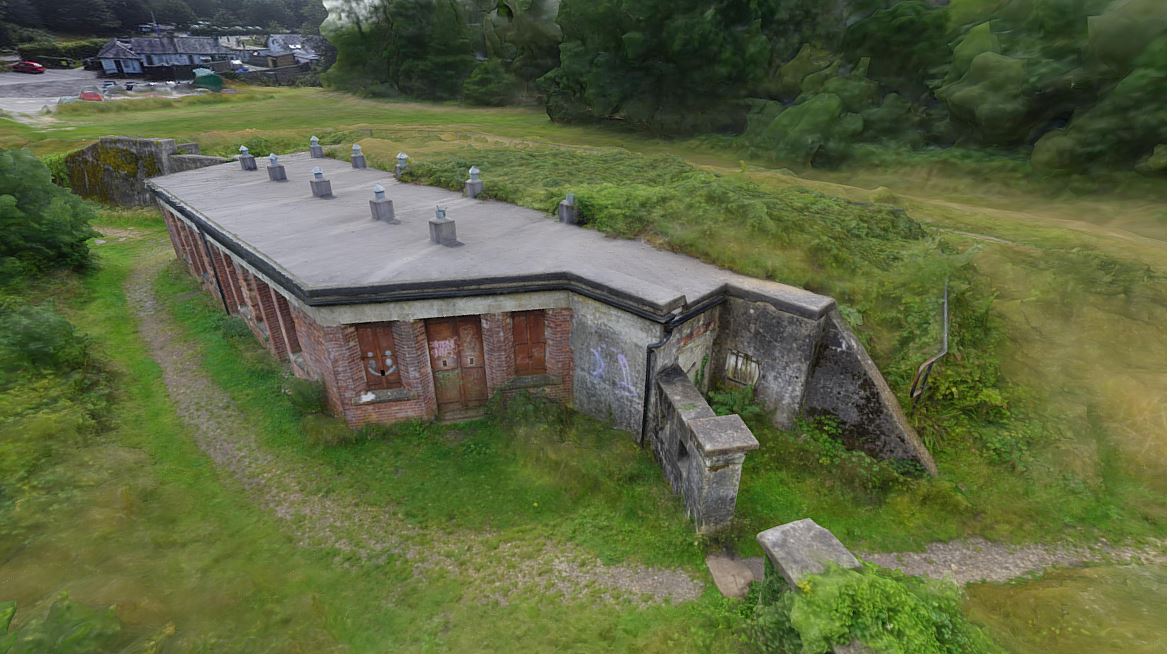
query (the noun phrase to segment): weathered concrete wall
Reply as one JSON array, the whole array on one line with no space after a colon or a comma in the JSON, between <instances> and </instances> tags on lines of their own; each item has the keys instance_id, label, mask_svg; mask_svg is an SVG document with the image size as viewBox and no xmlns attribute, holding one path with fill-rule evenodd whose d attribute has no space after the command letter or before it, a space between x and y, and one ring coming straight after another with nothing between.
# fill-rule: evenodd
<instances>
[{"instance_id":1,"label":"weathered concrete wall","mask_svg":"<svg viewBox=\"0 0 1169 656\"><path fill-rule=\"evenodd\" d=\"M153 204L153 194L145 188L146 178L199 168L228 161L223 158L199 155L193 144L184 144L181 152L174 139L149 139L125 137L102 137L98 142L66 156L65 163L72 189L80 195L116 205L143 206Z\"/></svg>"},{"instance_id":2,"label":"weathered concrete wall","mask_svg":"<svg viewBox=\"0 0 1169 656\"><path fill-rule=\"evenodd\" d=\"M733 519L742 467L746 452L757 448L758 444L751 432L737 415L716 416L692 381L680 367L674 365L659 374L656 379L657 410L652 433L649 440L652 450L673 490L683 497L689 514L700 532L709 532L725 526Z\"/></svg>"},{"instance_id":3,"label":"weathered concrete wall","mask_svg":"<svg viewBox=\"0 0 1169 656\"><path fill-rule=\"evenodd\" d=\"M863 450L876 458L897 458L917 460L931 473L936 473L936 466L928 452L904 415L899 403L878 369L861 344L848 328L838 311L834 310L825 318L826 328L812 365L803 401L804 411L808 414L832 414L844 423L847 446Z\"/></svg>"},{"instance_id":4,"label":"weathered concrete wall","mask_svg":"<svg viewBox=\"0 0 1169 656\"><path fill-rule=\"evenodd\" d=\"M586 414L611 421L614 426L631 432L637 440L641 434L645 392L645 372L647 347L659 340L662 332L661 325L580 295L572 294L573 319L571 345L574 362L573 398L575 407Z\"/></svg>"},{"instance_id":5,"label":"weathered concrete wall","mask_svg":"<svg viewBox=\"0 0 1169 656\"><path fill-rule=\"evenodd\" d=\"M728 363L745 356L758 367L758 377L754 384L757 402L771 414L775 424L789 428L799 414L809 371L822 328L820 320L809 319L781 311L769 303L730 297L720 306L719 331L711 364L716 381L750 385L750 380L735 380L735 373L728 370Z\"/></svg>"}]
</instances>

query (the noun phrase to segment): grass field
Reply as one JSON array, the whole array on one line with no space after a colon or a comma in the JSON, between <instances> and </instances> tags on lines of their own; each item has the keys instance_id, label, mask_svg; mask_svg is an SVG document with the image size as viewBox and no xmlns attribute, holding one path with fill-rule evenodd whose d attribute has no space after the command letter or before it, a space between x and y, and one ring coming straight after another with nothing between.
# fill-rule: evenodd
<instances>
[{"instance_id":1,"label":"grass field","mask_svg":"<svg viewBox=\"0 0 1169 656\"><path fill-rule=\"evenodd\" d=\"M0 146L27 146L41 155L65 152L106 134L171 137L226 155L245 142L257 153L301 149L312 133L331 145L360 141L375 162L406 150L428 182L459 174L466 161L480 162L489 186L519 203L541 208L567 190L581 188L612 221L598 226L618 234L634 234L733 268L832 293L854 312L850 318L900 395L917 358L934 344L936 325L908 323L903 315L931 318L933 283L954 272L971 302L958 329L958 356L942 363L935 403L913 413L943 472L937 480L874 479L845 470L790 434L756 425L763 448L744 467L737 544L750 553L755 530L810 515L855 548L900 550L973 534L1010 542L1163 539L1165 528L1165 189L1134 180L1120 191L1081 193L1092 181L1054 182L1030 178L1011 163L994 167L975 157L874 155L869 164L839 171L788 171L773 163L744 160L725 140L661 141L606 129L552 125L541 111L378 102L314 89L266 89L213 98L77 105L34 126L0 120ZM121 646L152 638L174 618L195 617L166 645L171 649L472 649L544 649L731 650L739 611L707 594L688 605L647 610L540 601L494 610L490 632L476 631L477 612L457 607L466 581L421 587L401 570L347 571L328 567L326 555L303 551L223 480L184 435L130 322L120 285L147 242L165 239L156 220L119 219L144 232L144 239L102 247L102 269L72 290L74 317L96 338L121 375L117 428L46 469L28 508L43 508L51 524L25 517L38 547L0 567L28 584L12 597L42 605L60 588L91 604L132 598L141 615ZM472 423L457 443L437 439L420 446L392 432L386 438L330 447L307 444L301 418L287 405L270 403L281 375L255 348L225 335L206 306L187 301L190 283L171 274L157 288L204 353L206 368L252 418L272 450L348 491L398 503L413 523L499 530L513 537L548 534L611 561L676 566L698 573L705 545L695 543L647 456L627 447L602 455L614 432L579 417L568 419L579 468L549 456L539 424ZM710 204L688 221L679 206L630 218L617 212L634 188L646 198L678 193ZM874 216L896 217L901 210L925 228L925 234L893 239L842 226L870 226ZM506 483L484 495L473 485L435 488L428 471L450 468L471 482L480 470L506 476ZM77 557L82 576L55 568L58 558L33 558L32 553L58 553L93 529L112 539L86 542ZM986 420L947 414L972 389L987 395L978 407L1011 409ZM717 209L723 184L733 199L767 209L746 226ZM215 562L225 581L237 576L249 584L225 587L180 564ZM999 607L1034 602L983 591ZM406 605L384 604L387 587L409 597ZM833 235L814 252L804 247L819 233ZM125 462L142 463L134 479L121 476ZM388 476L385 461L401 462L401 475ZM90 463L90 479L80 479L78 463ZM970 382L985 370L995 379ZM116 552L118 567L101 567ZM147 589L165 579L165 591Z\"/></svg>"}]
</instances>

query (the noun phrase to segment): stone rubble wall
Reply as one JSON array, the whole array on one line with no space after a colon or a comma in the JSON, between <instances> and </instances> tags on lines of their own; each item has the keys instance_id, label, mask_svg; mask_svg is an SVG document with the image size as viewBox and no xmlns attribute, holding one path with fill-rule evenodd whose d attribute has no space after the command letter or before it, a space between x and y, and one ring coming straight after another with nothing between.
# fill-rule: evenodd
<instances>
[{"instance_id":1,"label":"stone rubble wall","mask_svg":"<svg viewBox=\"0 0 1169 656\"><path fill-rule=\"evenodd\" d=\"M157 139L122 137L102 137L98 142L66 156L65 163L70 185L74 192L82 196L110 204L124 206L148 206L154 203L153 195L144 184L148 178L200 168L229 161L223 158L198 154L198 146L194 144L177 144L174 139Z\"/></svg>"}]
</instances>

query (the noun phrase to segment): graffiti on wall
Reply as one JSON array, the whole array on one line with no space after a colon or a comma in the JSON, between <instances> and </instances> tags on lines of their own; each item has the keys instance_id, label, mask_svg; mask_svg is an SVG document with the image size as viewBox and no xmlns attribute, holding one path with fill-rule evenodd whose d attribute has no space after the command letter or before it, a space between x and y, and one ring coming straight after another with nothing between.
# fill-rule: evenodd
<instances>
[{"instance_id":1,"label":"graffiti on wall","mask_svg":"<svg viewBox=\"0 0 1169 656\"><path fill-rule=\"evenodd\" d=\"M592 366L589 372L590 377L598 381L610 384L622 396L636 398L640 396L638 388L634 385L634 377L631 372L629 363L624 353L614 348L606 346L591 347L592 361Z\"/></svg>"}]
</instances>

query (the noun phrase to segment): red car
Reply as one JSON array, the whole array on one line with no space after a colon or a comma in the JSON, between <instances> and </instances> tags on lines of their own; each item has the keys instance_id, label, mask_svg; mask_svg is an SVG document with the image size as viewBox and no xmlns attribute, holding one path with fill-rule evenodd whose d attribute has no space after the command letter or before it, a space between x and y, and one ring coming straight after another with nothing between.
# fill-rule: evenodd
<instances>
[{"instance_id":1,"label":"red car","mask_svg":"<svg viewBox=\"0 0 1169 656\"><path fill-rule=\"evenodd\" d=\"M37 62L31 61L21 61L11 66L11 71L16 72L34 74L41 74L45 73L45 67Z\"/></svg>"}]
</instances>

